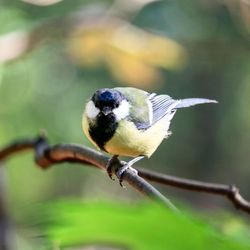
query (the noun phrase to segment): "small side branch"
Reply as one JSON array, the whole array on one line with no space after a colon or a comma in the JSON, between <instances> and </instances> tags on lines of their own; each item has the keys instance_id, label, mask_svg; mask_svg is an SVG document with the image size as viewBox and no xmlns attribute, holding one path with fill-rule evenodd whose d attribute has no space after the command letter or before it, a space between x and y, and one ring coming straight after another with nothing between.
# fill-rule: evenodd
<instances>
[{"instance_id":1,"label":"small side branch","mask_svg":"<svg viewBox=\"0 0 250 250\"><path fill-rule=\"evenodd\" d=\"M233 185L227 185L203 182L158 173L143 169L137 169L139 176L135 175L132 171L128 170L124 173L124 180L136 189L145 195L155 200L161 201L168 205L171 209L175 210L175 207L157 190L147 182L144 180L152 181L158 183L196 192L203 192L223 196L229 199L233 203L235 207L250 214L250 203L241 196L237 187ZM60 144L49 146L45 136L41 136L37 138L29 140L22 140L15 142L0 150L0 161L4 160L12 154L29 149L35 149L35 160L40 167L45 168L57 163L66 162L79 163L91 165L97 167L106 171L106 166L109 159L108 157L97 151L80 145L72 144ZM119 162L117 167L121 167L125 162Z\"/></svg>"}]
</instances>

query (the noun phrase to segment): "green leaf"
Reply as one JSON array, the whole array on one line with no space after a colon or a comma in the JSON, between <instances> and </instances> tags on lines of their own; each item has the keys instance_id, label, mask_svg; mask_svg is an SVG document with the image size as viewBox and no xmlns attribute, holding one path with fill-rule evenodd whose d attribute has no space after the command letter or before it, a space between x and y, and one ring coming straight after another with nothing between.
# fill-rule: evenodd
<instances>
[{"instance_id":1,"label":"green leaf","mask_svg":"<svg viewBox=\"0 0 250 250\"><path fill-rule=\"evenodd\" d=\"M47 218L47 223L45 227L46 236L50 240L51 244L55 245L55 241L61 247L84 245L119 246L121 248L141 250L158 249L178 250L199 249L228 250L247 249L250 245L245 242L241 242L222 233L217 232L214 228L191 215L179 216L161 206L153 204L140 204L134 205L103 202L88 202L84 203L83 202L58 202L51 204L43 205L42 210L46 215L42 218Z\"/></svg>"}]
</instances>

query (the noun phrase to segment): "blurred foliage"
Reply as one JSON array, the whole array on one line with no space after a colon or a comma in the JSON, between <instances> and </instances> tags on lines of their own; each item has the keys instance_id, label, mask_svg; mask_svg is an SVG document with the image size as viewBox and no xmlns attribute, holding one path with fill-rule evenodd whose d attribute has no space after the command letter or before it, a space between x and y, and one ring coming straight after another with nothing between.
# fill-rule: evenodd
<instances>
[{"instance_id":1,"label":"blurred foliage","mask_svg":"<svg viewBox=\"0 0 250 250\"><path fill-rule=\"evenodd\" d=\"M124 84L145 87L150 87L151 84L158 85L163 81L162 76L156 68L161 67L167 69L174 69L183 66L185 59L185 53L182 47L170 39L154 35L132 26L117 20L109 20L108 22L104 22L101 27L99 22L96 27L91 27L86 30L78 30L73 33L69 48L72 59L76 61L83 66L88 67L93 67L100 66L100 64L106 65L110 68L111 72L115 79Z\"/></svg>"},{"instance_id":2,"label":"blurred foliage","mask_svg":"<svg viewBox=\"0 0 250 250\"><path fill-rule=\"evenodd\" d=\"M216 249L220 250L241 249L246 249L250 247L249 238L250 232L246 230L244 235L243 232L245 227L243 223L236 219L227 221L229 225L225 225L227 229L224 232L206 223L201 219L194 218L192 214L186 215L177 215L163 207L151 203L145 204L130 205L123 203L118 204L113 202L90 202L64 201L40 206L42 213L46 219L40 224L44 229L40 232L45 232L45 239L52 245L56 245L61 249L75 249L70 247L85 245L94 246L106 246L107 249L133 249L137 250L158 249L180 250L184 248L187 249Z\"/></svg>"},{"instance_id":3,"label":"blurred foliage","mask_svg":"<svg viewBox=\"0 0 250 250\"><path fill-rule=\"evenodd\" d=\"M250 16L248 0L203 0L181 1L128 0L104 1L76 0L72 1L40 0L0 0L0 147L17 138L34 137L43 127L48 133L51 143L72 142L90 145L81 130L81 119L84 103L97 88L133 85L146 90L169 94L175 98L194 97L204 97L217 99L220 104L191 108L178 112L171 126L173 134L168 140L162 144L152 158L141 162L144 167L154 167L156 171L202 180L225 183L233 183L240 187L242 193L246 198L250 196L249 181L250 172L249 163L249 142L250 118L248 109L250 97ZM141 196L128 188L124 190L109 180L103 173L77 165L67 164L56 166L44 172L35 166L32 153L15 156L5 163L8 211L13 222L13 241L17 249L39 249L42 245L37 238L31 240L33 229L25 229L25 222L29 221L29 215L25 211L44 201L67 197L124 200L131 201L140 200ZM157 187L170 197L175 197L205 212L205 220L213 220L214 212L218 207L230 209L229 203L220 198L171 189L166 187ZM227 216L215 218L221 231L231 239L227 242L242 241L247 241L248 229L237 217ZM104 208L110 206L112 211L117 205L103 204ZM174 217L166 215L170 221L175 221ZM205 230L199 237L207 236ZM97 206L91 205L95 212ZM180 222L180 227L187 224ZM60 206L63 212L65 206Z\"/></svg>"}]
</instances>

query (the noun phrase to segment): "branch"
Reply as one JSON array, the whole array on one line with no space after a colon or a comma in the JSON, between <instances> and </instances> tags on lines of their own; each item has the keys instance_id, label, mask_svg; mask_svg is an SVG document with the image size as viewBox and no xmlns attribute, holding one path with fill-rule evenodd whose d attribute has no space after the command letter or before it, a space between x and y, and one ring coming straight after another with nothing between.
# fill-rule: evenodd
<instances>
[{"instance_id":1,"label":"branch","mask_svg":"<svg viewBox=\"0 0 250 250\"><path fill-rule=\"evenodd\" d=\"M246 212L250 214L250 202L244 199L241 195L238 188L234 185L228 185L212 183L199 181L168 175L157 173L149 170L141 169L137 169L140 176L150 181L179 188L192 191L199 192L203 192L218 195L224 196L230 200L234 204L235 208L239 209Z\"/></svg>"},{"instance_id":2,"label":"branch","mask_svg":"<svg viewBox=\"0 0 250 250\"><path fill-rule=\"evenodd\" d=\"M124 180L145 195L155 200L162 201L173 209L175 209L171 203L161 194L157 190L147 183L144 179L158 183L196 192L203 192L223 196L229 199L233 203L235 207L250 214L250 203L241 196L238 188L234 185L227 185L203 182L162 174L139 168L138 171L139 176L135 175L132 171L128 170L124 173ZM35 159L38 165L43 168L47 168L52 164L64 162L73 162L87 164L106 170L106 166L109 159L108 157L97 151L80 145L72 144L60 144L49 146L44 136L43 136L30 140L22 140L15 142L0 150L0 161L5 159L12 154L29 149L35 149L36 155ZM125 162L120 162L117 167L121 167Z\"/></svg>"},{"instance_id":3,"label":"branch","mask_svg":"<svg viewBox=\"0 0 250 250\"><path fill-rule=\"evenodd\" d=\"M44 134L34 139L28 140L23 140L17 141L0 150L0 161L4 160L12 154L29 149L35 149L35 160L38 165L44 169L46 169L50 166L57 163L68 162L87 164L97 167L106 171L106 166L110 158L97 151L80 145L72 144L60 144L49 146L48 142ZM123 180L130 184L134 188L146 196L154 200L165 204L172 210L177 212L178 211L172 203L156 189L142 178L129 169L127 169L123 175ZM114 166L114 169L118 169L126 163L124 162L117 161Z\"/></svg>"}]
</instances>

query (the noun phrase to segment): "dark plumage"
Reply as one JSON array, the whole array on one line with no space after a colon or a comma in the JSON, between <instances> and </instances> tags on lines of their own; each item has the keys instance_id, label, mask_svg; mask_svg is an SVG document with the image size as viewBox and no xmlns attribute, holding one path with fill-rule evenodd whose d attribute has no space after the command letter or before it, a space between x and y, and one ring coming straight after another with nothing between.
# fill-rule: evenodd
<instances>
[{"instance_id":1,"label":"dark plumage","mask_svg":"<svg viewBox=\"0 0 250 250\"><path fill-rule=\"evenodd\" d=\"M125 98L119 91L115 90L110 91L110 89L100 89L95 92L91 99L100 110L101 110L105 107L109 107L112 109L117 108L123 99L125 99Z\"/></svg>"},{"instance_id":2,"label":"dark plumage","mask_svg":"<svg viewBox=\"0 0 250 250\"><path fill-rule=\"evenodd\" d=\"M97 118L96 123L94 124L90 124L89 129L89 134L94 142L97 144L99 148L105 151L106 151L104 147L107 141L109 141L113 136L115 132L118 125L118 124L115 119L115 115L112 113L111 113L107 115L106 116L101 113Z\"/></svg>"}]
</instances>

